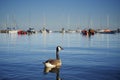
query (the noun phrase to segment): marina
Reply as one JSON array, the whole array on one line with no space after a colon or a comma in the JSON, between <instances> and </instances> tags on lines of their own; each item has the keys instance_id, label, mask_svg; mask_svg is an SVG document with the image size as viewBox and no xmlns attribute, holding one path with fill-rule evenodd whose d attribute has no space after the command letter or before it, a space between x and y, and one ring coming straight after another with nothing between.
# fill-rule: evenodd
<instances>
[{"instance_id":1,"label":"marina","mask_svg":"<svg viewBox=\"0 0 120 80\"><path fill-rule=\"evenodd\" d=\"M0 0L0 80L120 80L120 0Z\"/></svg>"},{"instance_id":2,"label":"marina","mask_svg":"<svg viewBox=\"0 0 120 80\"><path fill-rule=\"evenodd\" d=\"M68 33L64 34L58 33L45 34L37 33L38 34L28 35L8 34L0 34L0 80L34 80L32 79L41 80L54 80L58 79L67 80L74 80L72 79L79 80L107 80L119 80L120 78L120 67L119 69L120 63L120 35L119 33L113 34L96 34L93 36L89 37L76 33L72 34ZM55 58L55 47L59 45L61 46L65 49L59 53L60 57L62 61L62 65L61 68L52 68L54 69L44 68L43 62L47 59L51 58Z\"/></svg>"}]
</instances>

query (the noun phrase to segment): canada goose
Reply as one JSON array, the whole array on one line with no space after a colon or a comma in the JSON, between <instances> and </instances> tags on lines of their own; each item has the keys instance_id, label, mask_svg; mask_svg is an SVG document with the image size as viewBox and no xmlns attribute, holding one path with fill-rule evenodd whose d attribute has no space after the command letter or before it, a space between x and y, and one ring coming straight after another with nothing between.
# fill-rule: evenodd
<instances>
[{"instance_id":1,"label":"canada goose","mask_svg":"<svg viewBox=\"0 0 120 80\"><path fill-rule=\"evenodd\" d=\"M60 46L57 46L56 49L56 59L48 59L48 60L44 62L45 67L55 68L56 67L60 67L62 63L59 56L59 51L63 50L64 49Z\"/></svg>"}]
</instances>

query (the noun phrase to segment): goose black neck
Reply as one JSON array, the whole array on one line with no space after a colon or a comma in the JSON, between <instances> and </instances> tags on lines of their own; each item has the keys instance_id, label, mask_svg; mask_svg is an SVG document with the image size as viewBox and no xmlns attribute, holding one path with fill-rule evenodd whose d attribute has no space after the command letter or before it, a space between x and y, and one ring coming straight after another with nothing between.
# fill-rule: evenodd
<instances>
[{"instance_id":1,"label":"goose black neck","mask_svg":"<svg viewBox=\"0 0 120 80\"><path fill-rule=\"evenodd\" d=\"M59 56L58 52L59 53L60 52L56 50L56 59L60 59Z\"/></svg>"}]
</instances>

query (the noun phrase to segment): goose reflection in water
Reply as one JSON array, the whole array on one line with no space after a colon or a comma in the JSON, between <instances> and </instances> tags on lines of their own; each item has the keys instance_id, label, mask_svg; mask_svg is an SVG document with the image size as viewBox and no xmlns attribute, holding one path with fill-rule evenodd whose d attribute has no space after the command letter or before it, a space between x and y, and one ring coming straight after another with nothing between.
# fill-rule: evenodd
<instances>
[{"instance_id":1,"label":"goose reflection in water","mask_svg":"<svg viewBox=\"0 0 120 80\"><path fill-rule=\"evenodd\" d=\"M52 73L56 73L56 80L64 80L60 78L60 73L59 75L60 71L60 68L56 67L54 68L44 67L44 74Z\"/></svg>"}]
</instances>

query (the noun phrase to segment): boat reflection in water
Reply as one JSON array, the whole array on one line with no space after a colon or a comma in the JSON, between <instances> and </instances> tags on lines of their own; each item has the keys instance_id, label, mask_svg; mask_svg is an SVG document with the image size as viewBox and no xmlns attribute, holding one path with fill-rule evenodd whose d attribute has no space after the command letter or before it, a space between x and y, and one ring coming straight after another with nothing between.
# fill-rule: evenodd
<instances>
[{"instance_id":1,"label":"boat reflection in water","mask_svg":"<svg viewBox=\"0 0 120 80\"><path fill-rule=\"evenodd\" d=\"M55 73L56 75L56 80L62 80L60 77L60 73L59 75L60 71L60 68L56 67L54 68L44 67L44 74L51 73Z\"/></svg>"}]
</instances>

